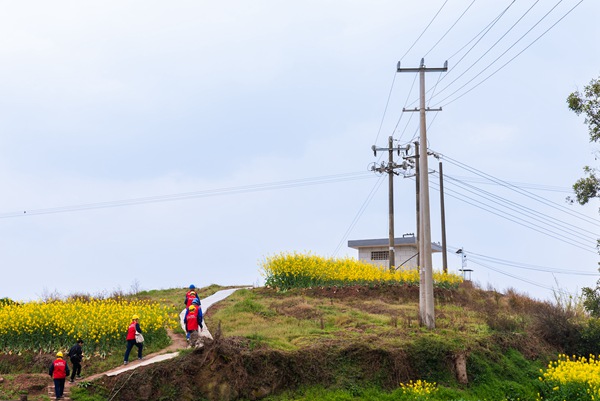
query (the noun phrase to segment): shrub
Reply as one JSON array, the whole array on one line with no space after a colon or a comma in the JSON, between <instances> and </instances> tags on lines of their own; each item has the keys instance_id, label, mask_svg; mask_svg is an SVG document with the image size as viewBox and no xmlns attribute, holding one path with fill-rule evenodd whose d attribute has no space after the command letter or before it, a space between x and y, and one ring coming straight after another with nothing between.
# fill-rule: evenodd
<instances>
[{"instance_id":1,"label":"shrub","mask_svg":"<svg viewBox=\"0 0 600 401\"><path fill-rule=\"evenodd\" d=\"M546 302L540 305L538 309L534 311L532 315L533 319L532 326L533 331L550 345L558 347L568 354L576 354L579 350L579 345L581 337L582 326L577 320L575 314L571 311Z\"/></svg>"}]
</instances>

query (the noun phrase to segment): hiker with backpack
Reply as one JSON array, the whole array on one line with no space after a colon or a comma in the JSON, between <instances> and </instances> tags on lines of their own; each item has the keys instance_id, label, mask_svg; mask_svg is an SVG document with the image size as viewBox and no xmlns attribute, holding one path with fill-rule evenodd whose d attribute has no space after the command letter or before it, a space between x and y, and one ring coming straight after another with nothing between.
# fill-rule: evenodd
<instances>
[{"instance_id":1,"label":"hiker with backpack","mask_svg":"<svg viewBox=\"0 0 600 401\"><path fill-rule=\"evenodd\" d=\"M143 359L142 355L143 347L143 336L140 336L142 332L139 323L139 316L136 314L132 316L132 321L129 325L126 334L126 343L127 341L126 349L124 357L124 365L127 365L130 353L133 347L136 346L138 350L137 355L139 360Z\"/></svg>"},{"instance_id":2,"label":"hiker with backpack","mask_svg":"<svg viewBox=\"0 0 600 401\"><path fill-rule=\"evenodd\" d=\"M76 343L70 348L68 352L68 356L73 366L71 376L69 381L73 384L75 377L81 378L81 364L83 356L83 352L82 348L83 340L79 338Z\"/></svg>"}]
</instances>

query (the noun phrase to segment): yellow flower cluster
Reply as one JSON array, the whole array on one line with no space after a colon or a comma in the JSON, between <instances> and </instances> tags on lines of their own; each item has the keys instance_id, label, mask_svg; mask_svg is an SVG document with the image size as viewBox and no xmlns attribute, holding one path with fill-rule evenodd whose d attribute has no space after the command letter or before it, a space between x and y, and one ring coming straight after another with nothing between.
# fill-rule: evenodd
<instances>
[{"instance_id":1,"label":"yellow flower cluster","mask_svg":"<svg viewBox=\"0 0 600 401\"><path fill-rule=\"evenodd\" d=\"M89 350L105 352L116 346L122 347L127 328L134 314L139 315L141 327L147 340L160 335L166 335L165 325L172 314L167 308L151 302L108 299L102 300L96 299L43 302L30 302L22 304L0 306L0 352L19 352L25 350L39 350L50 352L69 347L79 338L84 339L84 346Z\"/></svg>"},{"instance_id":2,"label":"yellow flower cluster","mask_svg":"<svg viewBox=\"0 0 600 401\"><path fill-rule=\"evenodd\" d=\"M437 387L436 383L430 383L425 380L421 380L413 381L411 380L407 383L401 383L400 386L402 393L411 395L420 396L420 399L427 399L429 395L433 394L437 391Z\"/></svg>"},{"instance_id":3,"label":"yellow flower cluster","mask_svg":"<svg viewBox=\"0 0 600 401\"><path fill-rule=\"evenodd\" d=\"M415 269L399 269L391 271L386 268L374 265L351 258L327 258L308 254L290 253L283 253L266 258L261 264L263 274L266 278L266 285L282 289L327 285L363 284L387 282L392 283L412 284L419 285L419 272ZM453 287L459 284L463 280L459 275L434 272L434 281L438 286Z\"/></svg>"},{"instance_id":4,"label":"yellow flower cluster","mask_svg":"<svg viewBox=\"0 0 600 401\"><path fill-rule=\"evenodd\" d=\"M584 357L568 356L561 353L557 360L549 363L546 371L540 370L542 375L539 380L547 383L553 392L560 392L562 387L567 385L580 384L586 386L586 398L593 400L600 400L600 358L591 354L588 358Z\"/></svg>"}]
</instances>

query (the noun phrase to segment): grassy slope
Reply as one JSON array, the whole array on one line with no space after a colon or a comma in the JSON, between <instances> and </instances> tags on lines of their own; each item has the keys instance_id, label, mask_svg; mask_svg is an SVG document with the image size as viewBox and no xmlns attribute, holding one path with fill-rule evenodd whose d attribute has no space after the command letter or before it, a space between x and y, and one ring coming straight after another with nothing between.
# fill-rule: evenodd
<instances>
[{"instance_id":1,"label":"grassy slope","mask_svg":"<svg viewBox=\"0 0 600 401\"><path fill-rule=\"evenodd\" d=\"M440 384L439 399L534 399L536 392L536 383L539 369L559 351L532 336L536 318L529 313L540 303L511 292L507 297L493 292L485 292L466 286L456 291L439 291L436 298L436 330L428 330L420 326L418 320L418 288L384 287L375 288L338 288L291 291L280 293L267 289L241 290L219 304L209 315L209 324L220 323L224 335L250 338L250 346L256 349L269 348L292 352L322 346L324 348L351 347L355 344L365 345L371 349L404 354L407 374L399 380L422 379ZM353 380L339 379L331 392L314 387L278 396L270 399L315 399L317 393L323 399L348 399L400 397L376 380ZM468 355L467 366L470 384L461 386L454 377L452 358L461 353ZM363 392L370 388L369 397Z\"/></svg>"},{"instance_id":2,"label":"grassy slope","mask_svg":"<svg viewBox=\"0 0 600 401\"><path fill-rule=\"evenodd\" d=\"M270 400L309 400L408 399L398 388L399 383L420 379L438 383L439 388L434 399L447 400L523 400L535 398L538 372L548 359L555 357L558 349L549 345L539 337L539 317L535 313L543 304L514 293L505 295L464 286L457 290L441 290L436 292L436 330L427 330L418 324L418 288L383 286L379 287L326 288L288 291L283 293L264 288L239 291L209 309L205 319L213 335L219 326L225 339L243 338L248 352L266 355L274 350L294 361L301 355L306 366L322 364L319 369L329 380L291 383L288 391L277 390ZM178 308L182 302L185 289L143 291L134 297L154 300ZM461 353L467 355L468 385L461 385L456 381L452 358ZM86 368L89 373L108 369L121 363L120 351L103 361L91 361ZM201 289L201 299L225 287L214 285ZM80 391L80 400L88 399L84 391ZM386 375L386 369L393 370L395 375ZM184 352L184 358L192 356ZM391 359L393 365L385 365Z\"/></svg>"}]
</instances>

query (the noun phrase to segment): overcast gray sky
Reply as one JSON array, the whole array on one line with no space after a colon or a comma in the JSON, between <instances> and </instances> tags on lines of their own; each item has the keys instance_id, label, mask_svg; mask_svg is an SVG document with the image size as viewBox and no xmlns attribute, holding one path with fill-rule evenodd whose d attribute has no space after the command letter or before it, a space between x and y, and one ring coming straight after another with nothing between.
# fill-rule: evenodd
<instances>
[{"instance_id":1,"label":"overcast gray sky","mask_svg":"<svg viewBox=\"0 0 600 401\"><path fill-rule=\"evenodd\" d=\"M419 88L414 74L396 72L396 66L417 67L423 56L428 67L440 67L448 60L448 73L427 73L428 105L444 111L427 113L429 148L443 154L450 271L457 272L462 263L455 250L464 247L473 281L502 291L511 287L537 298L550 299L557 288L575 294L598 279L595 239L600 237L598 202L587 206L567 205L564 198L586 164L596 164L584 121L566 108L566 96L600 75L599 28L600 3L591 0L489 1L458 0L392 1L171 1L4 2L0 14L0 187L0 258L3 268L0 297L34 299L48 293L107 292L137 284L143 289L261 283L259 261L280 252L309 252L325 256L357 256L346 244L349 239L387 238L387 184L367 169L376 160L369 147L386 145L390 134L401 144L413 141L418 129L418 114L401 112L403 107L415 107ZM415 232L414 181L400 177L395 180L396 234ZM436 173L431 174L432 241L441 241ZM482 180L487 175L515 186L511 189ZM434 257L434 268L441 268L441 257Z\"/></svg>"}]
</instances>

